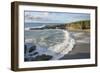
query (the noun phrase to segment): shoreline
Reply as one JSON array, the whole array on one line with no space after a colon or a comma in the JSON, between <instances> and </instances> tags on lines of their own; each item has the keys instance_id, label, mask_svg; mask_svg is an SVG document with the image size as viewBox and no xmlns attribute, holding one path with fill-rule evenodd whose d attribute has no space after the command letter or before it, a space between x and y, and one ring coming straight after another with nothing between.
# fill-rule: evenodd
<instances>
[{"instance_id":1,"label":"shoreline","mask_svg":"<svg viewBox=\"0 0 100 73\"><path fill-rule=\"evenodd\" d=\"M76 44L75 45L72 49L72 51L71 51L67 54L66 54L61 58L58 60L62 60L65 59L63 60L77 59L85 59L90 58L90 42L86 42L89 41L90 41L90 33L88 32L80 31L76 31L72 32L74 31L69 31L70 34L71 32L71 37L72 37L76 40ZM46 57L47 59L47 57L45 54L43 57L42 55L43 59L45 55ZM43 61L39 59L38 61ZM38 60L33 60L36 61ZM78 41L78 42L77 43L77 41ZM51 60L52 60L52 59L51 58Z\"/></svg>"},{"instance_id":2,"label":"shoreline","mask_svg":"<svg viewBox=\"0 0 100 73\"><path fill-rule=\"evenodd\" d=\"M59 60L68 59L85 59L90 58L90 44L85 44L81 43L83 44L76 44L74 48L73 47L72 51L71 51L67 54L63 56L65 57L63 57Z\"/></svg>"}]
</instances>

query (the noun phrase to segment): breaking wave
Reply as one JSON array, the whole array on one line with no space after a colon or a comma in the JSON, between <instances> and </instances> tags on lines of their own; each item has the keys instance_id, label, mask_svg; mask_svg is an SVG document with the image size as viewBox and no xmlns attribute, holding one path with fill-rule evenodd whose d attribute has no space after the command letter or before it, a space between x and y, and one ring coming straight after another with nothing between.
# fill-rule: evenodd
<instances>
[{"instance_id":1,"label":"breaking wave","mask_svg":"<svg viewBox=\"0 0 100 73\"><path fill-rule=\"evenodd\" d=\"M37 28L42 28L46 26L44 25L42 25L40 26L29 27L27 27L23 30L29 30Z\"/></svg>"},{"instance_id":2,"label":"breaking wave","mask_svg":"<svg viewBox=\"0 0 100 73\"><path fill-rule=\"evenodd\" d=\"M35 37L33 34L32 38L25 39L25 45L27 45L27 49L29 49L26 51L25 58L28 58L26 59L30 58L30 54L28 51L29 51L30 47L34 45L36 46L36 47L35 51L32 51L31 54L36 53L34 52L39 52L37 54L33 55L31 55L31 56L34 60L35 57L43 55L43 54L52 56L53 57L49 60L56 60L61 58L66 54L68 54L71 50L72 52L72 48L73 48L75 44L75 40L70 36L69 32L64 30L58 29L46 29L42 30L35 30L38 31L38 34L35 34ZM32 31L33 33L36 31Z\"/></svg>"}]
</instances>

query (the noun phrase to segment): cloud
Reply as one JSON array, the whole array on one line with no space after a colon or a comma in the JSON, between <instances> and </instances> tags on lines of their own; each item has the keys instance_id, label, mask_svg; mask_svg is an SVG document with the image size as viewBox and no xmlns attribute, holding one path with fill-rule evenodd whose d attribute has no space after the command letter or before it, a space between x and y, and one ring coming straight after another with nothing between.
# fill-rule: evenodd
<instances>
[{"instance_id":1,"label":"cloud","mask_svg":"<svg viewBox=\"0 0 100 73\"><path fill-rule=\"evenodd\" d=\"M30 12L26 14L25 15L25 19L28 20L49 20L49 13L48 12L38 13L35 15L35 12L34 14Z\"/></svg>"},{"instance_id":2,"label":"cloud","mask_svg":"<svg viewBox=\"0 0 100 73\"><path fill-rule=\"evenodd\" d=\"M45 23L43 22L47 23L45 22L50 23L66 23L80 20L85 20L90 19L90 15L89 14L79 13L66 13L68 12L65 13L61 12L63 13L59 12L50 12L36 11L26 11L25 14L25 22L39 22L43 23L41 22Z\"/></svg>"},{"instance_id":3,"label":"cloud","mask_svg":"<svg viewBox=\"0 0 100 73\"><path fill-rule=\"evenodd\" d=\"M26 14L25 19L31 20L35 20L42 19L42 17L37 16L33 16L27 15Z\"/></svg>"}]
</instances>

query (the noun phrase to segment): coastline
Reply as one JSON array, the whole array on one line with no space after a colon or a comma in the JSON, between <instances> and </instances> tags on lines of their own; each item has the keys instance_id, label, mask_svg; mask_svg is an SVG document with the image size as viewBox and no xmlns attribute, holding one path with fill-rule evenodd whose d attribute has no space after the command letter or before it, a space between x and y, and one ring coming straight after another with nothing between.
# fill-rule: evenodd
<instances>
[{"instance_id":1,"label":"coastline","mask_svg":"<svg viewBox=\"0 0 100 73\"><path fill-rule=\"evenodd\" d=\"M76 44L72 50L73 51L68 52L70 53L63 56L65 57L63 57L59 60L70 59L85 59L90 58L90 44L82 43L80 44Z\"/></svg>"},{"instance_id":2,"label":"coastline","mask_svg":"<svg viewBox=\"0 0 100 73\"><path fill-rule=\"evenodd\" d=\"M75 31L73 32L73 31L70 31L70 36L75 39L76 43L72 49L73 50L66 54L61 58L59 60L62 60L65 59L68 60L68 59L87 59L87 58L90 58L90 33L89 32L84 32L84 31ZM42 56L38 56L38 59L36 58L36 60L34 60L34 61L41 61L46 58L46 60L52 60L52 59L48 59L48 57L52 57L48 55L42 55ZM42 59L42 58L44 58ZM55 60L57 60L55 59ZM87 42L88 41L88 42ZM33 60L32 61L33 61Z\"/></svg>"}]
</instances>

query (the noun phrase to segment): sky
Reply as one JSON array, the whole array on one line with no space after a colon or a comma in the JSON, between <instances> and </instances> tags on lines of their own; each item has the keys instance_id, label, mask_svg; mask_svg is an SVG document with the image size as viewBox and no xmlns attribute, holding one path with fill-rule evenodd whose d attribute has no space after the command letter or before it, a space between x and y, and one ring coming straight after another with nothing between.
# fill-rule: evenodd
<instances>
[{"instance_id":1,"label":"sky","mask_svg":"<svg viewBox=\"0 0 100 73\"><path fill-rule=\"evenodd\" d=\"M84 13L75 13L61 12L53 12L39 11L24 11L25 23L68 23L82 20L90 20L90 14Z\"/></svg>"}]
</instances>

